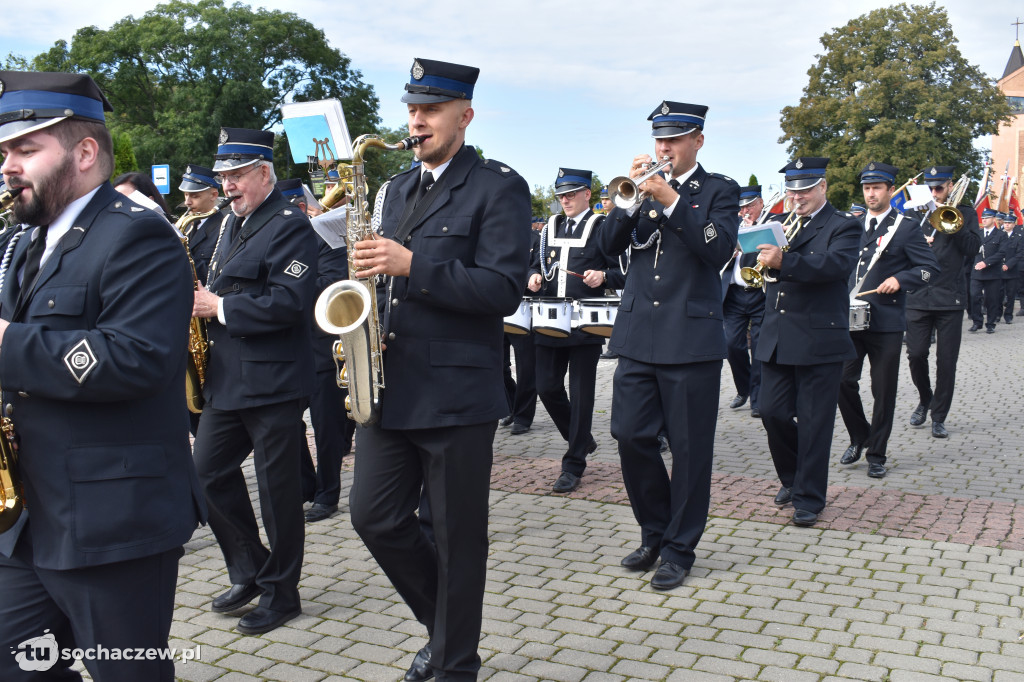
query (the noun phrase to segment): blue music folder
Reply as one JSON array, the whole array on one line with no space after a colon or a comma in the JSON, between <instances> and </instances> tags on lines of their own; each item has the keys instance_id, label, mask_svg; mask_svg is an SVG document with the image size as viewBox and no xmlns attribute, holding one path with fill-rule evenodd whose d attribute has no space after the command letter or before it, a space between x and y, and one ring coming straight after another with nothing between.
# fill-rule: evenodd
<instances>
[{"instance_id":1,"label":"blue music folder","mask_svg":"<svg viewBox=\"0 0 1024 682\"><path fill-rule=\"evenodd\" d=\"M738 234L738 241L740 249L744 253L758 252L757 244L774 244L782 248L788 245L784 229L781 223L777 221L771 221L765 223L746 226L740 226Z\"/></svg>"}]
</instances>

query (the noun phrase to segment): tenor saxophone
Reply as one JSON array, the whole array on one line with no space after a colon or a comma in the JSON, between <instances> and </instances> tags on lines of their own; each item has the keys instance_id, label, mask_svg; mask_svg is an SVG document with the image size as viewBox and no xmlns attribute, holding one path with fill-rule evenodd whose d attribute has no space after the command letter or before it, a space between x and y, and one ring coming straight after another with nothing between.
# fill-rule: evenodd
<instances>
[{"instance_id":1,"label":"tenor saxophone","mask_svg":"<svg viewBox=\"0 0 1024 682\"><path fill-rule=\"evenodd\" d=\"M349 279L329 285L319 296L314 309L315 321L325 332L339 336L333 347L333 355L337 369L337 384L348 390L345 406L350 418L362 425L374 424L379 419L381 392L384 387L383 362L381 344L382 331L378 315L376 288L372 281L369 286L353 277L357 270L354 262L355 242L372 238L373 232L367 202L367 190L362 159L367 149L375 147L387 150L407 150L419 144L424 138L413 136L391 145L377 135L363 135L355 140L350 170L339 182L349 200L346 233Z\"/></svg>"},{"instance_id":2,"label":"tenor saxophone","mask_svg":"<svg viewBox=\"0 0 1024 682\"><path fill-rule=\"evenodd\" d=\"M188 360L186 366L186 403L190 412L198 414L202 412L204 401L202 390L205 383L209 354L209 347L206 318L191 317L189 331ZM186 212L174 225L181 235L181 240L188 258L193 276L194 290L198 290L201 284L189 246L189 238L200 221L217 213L230 202L230 197L223 197L213 209L200 213Z\"/></svg>"}]
</instances>

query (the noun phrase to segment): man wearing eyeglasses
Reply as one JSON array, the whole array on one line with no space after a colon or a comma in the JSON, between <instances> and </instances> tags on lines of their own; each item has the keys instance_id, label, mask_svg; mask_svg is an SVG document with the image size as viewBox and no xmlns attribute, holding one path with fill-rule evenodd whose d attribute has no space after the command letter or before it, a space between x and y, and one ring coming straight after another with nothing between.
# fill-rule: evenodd
<instances>
[{"instance_id":1,"label":"man wearing eyeglasses","mask_svg":"<svg viewBox=\"0 0 1024 682\"><path fill-rule=\"evenodd\" d=\"M553 215L541 234L541 248L534 251L528 288L542 296L577 299L601 297L605 286L618 286L615 282L608 284L609 275L614 280L618 271L617 264L605 257L598 247L596 235L606 217L590 210L592 171L560 167L554 186L555 197L560 201L564 215ZM596 442L591 432L595 396L596 370L605 338L573 329L565 339L535 332L538 395L568 446L562 461L562 470L552 489L556 493L568 493L578 488L586 466L586 457L597 449ZM569 371L569 394L565 390L565 374Z\"/></svg>"},{"instance_id":2,"label":"man wearing eyeglasses","mask_svg":"<svg viewBox=\"0 0 1024 682\"><path fill-rule=\"evenodd\" d=\"M214 168L233 213L219 232L206 286L196 291L193 316L209 318L210 355L204 392L206 402L194 444L194 458L210 510L210 525L224 553L232 588L212 601L213 612L232 613L259 597L258 606L241 617L237 629L245 634L262 634L301 614L298 587L305 538L299 461L304 433L302 414L313 391L314 373L310 329L316 282L317 245L308 218L276 189L272 162L273 132L223 128ZM241 466L253 450L263 520L270 547L262 545Z\"/></svg>"}]
</instances>

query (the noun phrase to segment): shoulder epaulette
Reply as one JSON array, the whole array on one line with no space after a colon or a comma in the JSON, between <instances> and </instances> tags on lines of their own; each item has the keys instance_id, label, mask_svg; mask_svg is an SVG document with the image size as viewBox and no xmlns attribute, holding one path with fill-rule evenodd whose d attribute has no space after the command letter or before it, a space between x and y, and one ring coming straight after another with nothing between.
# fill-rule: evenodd
<instances>
[{"instance_id":1,"label":"shoulder epaulette","mask_svg":"<svg viewBox=\"0 0 1024 682\"><path fill-rule=\"evenodd\" d=\"M515 170L499 161L491 159L485 159L483 162L483 167L488 169L503 176L510 177L518 176L518 174Z\"/></svg>"}]
</instances>

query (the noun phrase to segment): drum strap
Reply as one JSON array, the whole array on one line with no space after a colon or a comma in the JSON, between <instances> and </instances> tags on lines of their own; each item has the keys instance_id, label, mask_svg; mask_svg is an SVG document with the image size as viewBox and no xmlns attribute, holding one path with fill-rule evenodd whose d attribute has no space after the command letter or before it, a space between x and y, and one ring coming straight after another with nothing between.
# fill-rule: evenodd
<instances>
[{"instance_id":1,"label":"drum strap","mask_svg":"<svg viewBox=\"0 0 1024 682\"><path fill-rule=\"evenodd\" d=\"M859 293L867 276L879 259L882 253L895 234L905 215L901 213L890 227L882 238L866 269L864 274L857 282L855 286L850 293L851 301Z\"/></svg>"}]
</instances>

